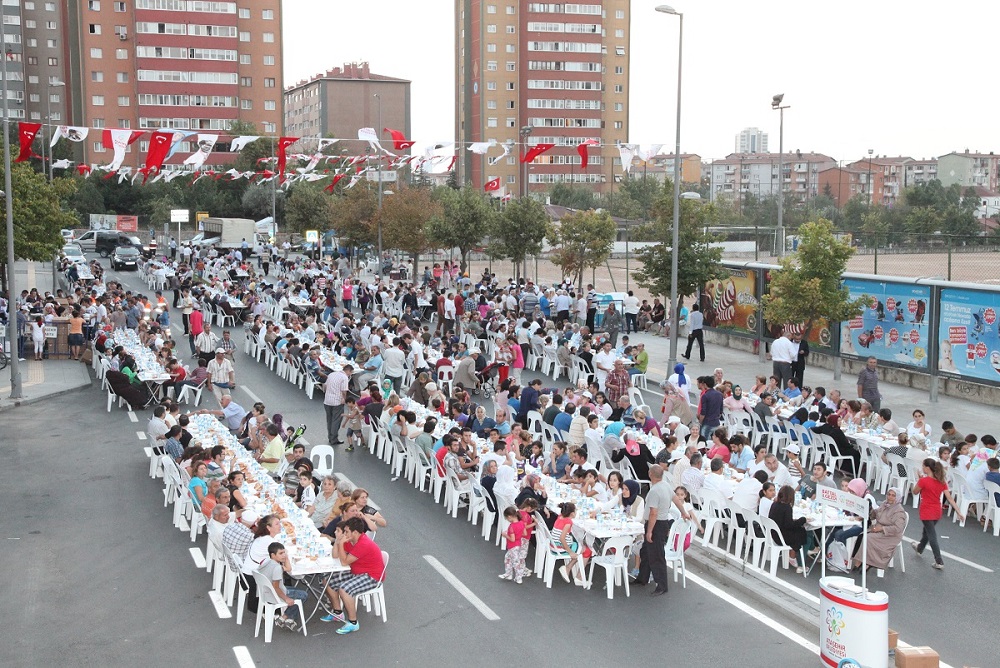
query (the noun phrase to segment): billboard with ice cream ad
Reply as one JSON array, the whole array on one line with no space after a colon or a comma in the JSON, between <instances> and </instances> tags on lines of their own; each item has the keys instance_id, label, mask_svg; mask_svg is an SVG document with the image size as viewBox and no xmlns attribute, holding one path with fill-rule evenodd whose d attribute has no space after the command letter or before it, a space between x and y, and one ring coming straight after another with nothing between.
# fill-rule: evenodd
<instances>
[{"instance_id":1,"label":"billboard with ice cream ad","mask_svg":"<svg viewBox=\"0 0 1000 668\"><path fill-rule=\"evenodd\" d=\"M998 334L997 314L1000 309L1000 297L997 293L962 289L942 288L940 302L939 352L938 367L939 371L970 378L976 378L993 382L1000 381L1000 338Z\"/></svg>"},{"instance_id":2,"label":"billboard with ice cream ad","mask_svg":"<svg viewBox=\"0 0 1000 668\"><path fill-rule=\"evenodd\" d=\"M863 358L871 356L894 364L918 368L928 368L928 354L930 319L930 287L910 284L847 278L843 282L853 300L867 295L868 303L859 316L841 324L841 351L842 355Z\"/></svg>"}]
</instances>

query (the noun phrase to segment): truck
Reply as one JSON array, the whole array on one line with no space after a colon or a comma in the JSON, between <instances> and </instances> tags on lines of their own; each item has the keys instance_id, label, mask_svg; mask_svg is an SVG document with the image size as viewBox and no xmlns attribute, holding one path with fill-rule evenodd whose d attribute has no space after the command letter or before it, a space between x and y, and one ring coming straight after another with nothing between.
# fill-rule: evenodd
<instances>
[{"instance_id":1,"label":"truck","mask_svg":"<svg viewBox=\"0 0 1000 668\"><path fill-rule=\"evenodd\" d=\"M206 242L210 244L221 248L232 249L241 247L245 240L252 250L258 243L266 243L274 234L273 220L269 217L257 222L250 219L234 218L216 218L210 217L202 220L201 224Z\"/></svg>"}]
</instances>

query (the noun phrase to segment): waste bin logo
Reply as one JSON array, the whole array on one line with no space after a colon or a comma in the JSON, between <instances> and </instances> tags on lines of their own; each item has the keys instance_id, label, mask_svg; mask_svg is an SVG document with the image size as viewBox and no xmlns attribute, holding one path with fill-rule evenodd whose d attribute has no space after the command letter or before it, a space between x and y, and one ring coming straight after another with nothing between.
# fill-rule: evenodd
<instances>
[{"instance_id":1,"label":"waste bin logo","mask_svg":"<svg viewBox=\"0 0 1000 668\"><path fill-rule=\"evenodd\" d=\"M843 612L839 610L834 606L831 606L827 611L826 624L831 635L839 636L842 630L846 627L846 623L843 620Z\"/></svg>"}]
</instances>

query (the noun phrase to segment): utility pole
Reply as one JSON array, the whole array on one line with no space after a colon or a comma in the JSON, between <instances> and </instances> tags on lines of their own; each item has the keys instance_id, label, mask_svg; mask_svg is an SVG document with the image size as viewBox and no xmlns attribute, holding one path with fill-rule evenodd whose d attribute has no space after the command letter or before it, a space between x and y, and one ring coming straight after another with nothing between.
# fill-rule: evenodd
<instances>
[{"instance_id":1,"label":"utility pole","mask_svg":"<svg viewBox=\"0 0 1000 668\"><path fill-rule=\"evenodd\" d=\"M17 319L15 276L15 257L13 215L12 206L13 197L9 138L8 89L8 61L12 53L8 46L3 58L2 104L3 122L4 176L4 191L6 222L7 250L8 325L9 359L11 374L11 399L23 399L22 382L19 366Z\"/></svg>"}]
</instances>

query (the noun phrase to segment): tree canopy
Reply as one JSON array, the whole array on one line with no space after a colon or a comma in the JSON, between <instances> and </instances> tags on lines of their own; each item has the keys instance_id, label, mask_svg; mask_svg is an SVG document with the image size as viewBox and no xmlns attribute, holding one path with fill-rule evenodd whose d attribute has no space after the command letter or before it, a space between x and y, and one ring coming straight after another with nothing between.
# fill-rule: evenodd
<instances>
[{"instance_id":1,"label":"tree canopy","mask_svg":"<svg viewBox=\"0 0 1000 668\"><path fill-rule=\"evenodd\" d=\"M583 282L583 273L586 268L595 268L606 261L610 255L617 232L616 224L606 211L577 211L561 218L551 229L548 236L549 242L553 249L549 260L561 268L564 275L574 277L581 287Z\"/></svg>"},{"instance_id":2,"label":"tree canopy","mask_svg":"<svg viewBox=\"0 0 1000 668\"><path fill-rule=\"evenodd\" d=\"M516 273L519 277L524 268L524 264L527 258L541 254L544 241L551 229L551 221L543 205L533 198L518 198L505 205L501 214L494 219L487 252L493 259L510 259L517 269Z\"/></svg>"},{"instance_id":3,"label":"tree canopy","mask_svg":"<svg viewBox=\"0 0 1000 668\"><path fill-rule=\"evenodd\" d=\"M447 187L436 188L433 192L432 199L440 205L441 215L434 216L428 220L425 230L428 242L442 249L458 248L461 259L461 268L463 272L467 270L469 252L482 245L483 241L493 227L493 221L498 215L485 195L470 186L465 186L457 190Z\"/></svg>"}]
</instances>

